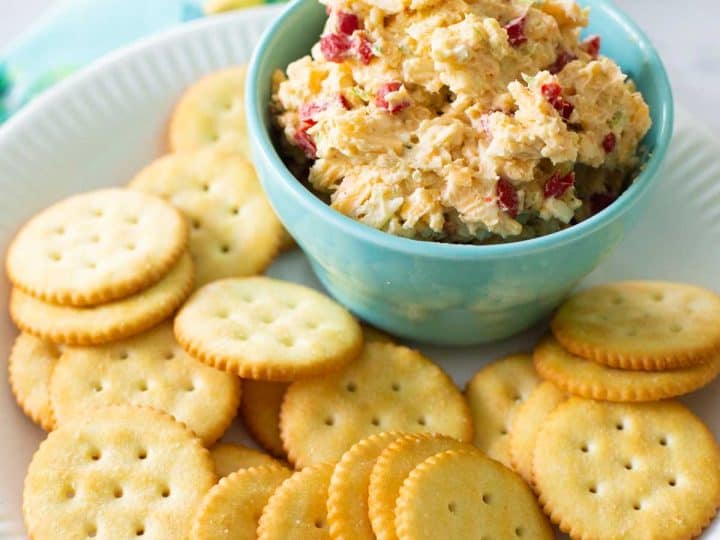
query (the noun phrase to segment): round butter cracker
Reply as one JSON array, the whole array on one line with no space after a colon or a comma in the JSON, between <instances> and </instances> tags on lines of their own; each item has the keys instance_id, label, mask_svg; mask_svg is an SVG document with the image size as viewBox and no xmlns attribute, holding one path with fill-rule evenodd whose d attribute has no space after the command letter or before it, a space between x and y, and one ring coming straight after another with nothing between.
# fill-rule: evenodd
<instances>
[{"instance_id":1,"label":"round butter cracker","mask_svg":"<svg viewBox=\"0 0 720 540\"><path fill-rule=\"evenodd\" d=\"M167 415L151 409L127 406L118 406L92 410L53 431L41 445L33 457L26 476L23 495L23 513L30 538L49 540L63 540L78 538L145 538L175 540L186 537L195 510L216 480L212 462L207 451L190 431Z\"/></svg>"},{"instance_id":2,"label":"round butter cracker","mask_svg":"<svg viewBox=\"0 0 720 540\"><path fill-rule=\"evenodd\" d=\"M238 66L208 74L190 87L181 98L172 115L169 128L169 144L172 152L194 150L212 145L230 152L238 153L247 159L251 158L244 105L244 95L247 66Z\"/></svg>"},{"instance_id":3,"label":"round butter cracker","mask_svg":"<svg viewBox=\"0 0 720 540\"><path fill-rule=\"evenodd\" d=\"M99 345L133 336L151 328L170 316L178 308L191 292L193 285L193 267L189 255L184 254L176 265L161 281L131 297L93 307L84 308L49 304L35 298L17 289L12 290L10 302L10 313L17 326L24 331L49 341L75 346Z\"/></svg>"},{"instance_id":4,"label":"round butter cracker","mask_svg":"<svg viewBox=\"0 0 720 540\"><path fill-rule=\"evenodd\" d=\"M453 438L427 433L423 434L409 434L401 437L386 447L379 455L373 467L370 477L368 489L368 515L374 532L378 540L397 540L395 505L402 486L404 482L413 469L428 458L436 454L449 450L463 450L472 447Z\"/></svg>"},{"instance_id":5,"label":"round butter cracker","mask_svg":"<svg viewBox=\"0 0 720 540\"><path fill-rule=\"evenodd\" d=\"M528 486L514 473L477 450L447 450L424 461L411 472L400 490L396 505L396 521L399 540L434 540L439 538L476 539L492 538L511 539L553 540L555 535Z\"/></svg>"},{"instance_id":6,"label":"round butter cracker","mask_svg":"<svg viewBox=\"0 0 720 540\"><path fill-rule=\"evenodd\" d=\"M362 335L360 326L348 311L329 298L307 287L264 277L223 279L205 286L197 291L181 309L175 320L175 333L178 340L192 356L208 364L246 378L282 381L319 374L339 368L355 358L362 348Z\"/></svg>"},{"instance_id":7,"label":"round butter cracker","mask_svg":"<svg viewBox=\"0 0 720 540\"><path fill-rule=\"evenodd\" d=\"M713 353L720 351L720 296L714 292L690 285L655 281L627 281L598 286L580 292L570 297L558 310L551 324L553 333L562 346L575 355L620 369L641 369L654 371L700 364Z\"/></svg>"},{"instance_id":8,"label":"round butter cracker","mask_svg":"<svg viewBox=\"0 0 720 540\"><path fill-rule=\"evenodd\" d=\"M368 495L370 476L377 459L384 449L404 435L398 432L385 432L368 437L357 443L346 452L337 463L333 472L328 491L328 519L330 535L333 540L376 540L368 514Z\"/></svg>"},{"instance_id":9,"label":"round butter cracker","mask_svg":"<svg viewBox=\"0 0 720 540\"><path fill-rule=\"evenodd\" d=\"M279 249L283 230L261 187L252 164L236 154L226 153L214 146L202 150L182 152L161 157L140 172L130 184L130 188L163 198L181 211L190 224L189 250L195 264L197 286L228 277L241 277L262 273L272 261Z\"/></svg>"},{"instance_id":10,"label":"round butter cracker","mask_svg":"<svg viewBox=\"0 0 720 540\"><path fill-rule=\"evenodd\" d=\"M39 299L50 303L80 307L101 304L129 296L157 282L174 266L186 248L188 235L186 223L177 210L157 197L128 190L114 188L95 191L70 197L39 213L24 226L13 241L8 251L6 262L8 276L15 287Z\"/></svg>"},{"instance_id":11,"label":"round butter cracker","mask_svg":"<svg viewBox=\"0 0 720 540\"><path fill-rule=\"evenodd\" d=\"M258 523L261 514L269 499L275 491L292 473L284 467L272 465L243 469L221 479L206 495L196 513L189 535L189 540L256 540Z\"/></svg>"},{"instance_id":12,"label":"round butter cracker","mask_svg":"<svg viewBox=\"0 0 720 540\"><path fill-rule=\"evenodd\" d=\"M257 532L257 540L330 540L327 519L327 497L330 480L334 468L332 464L318 464L296 472L281 484L270 498L261 516Z\"/></svg>"},{"instance_id":13,"label":"round butter cracker","mask_svg":"<svg viewBox=\"0 0 720 540\"><path fill-rule=\"evenodd\" d=\"M275 456L284 457L285 453L279 431L279 416L282 403L288 384L247 379L243 383L243 395L240 407L240 413L249 432L256 441Z\"/></svg>"},{"instance_id":14,"label":"round butter cracker","mask_svg":"<svg viewBox=\"0 0 720 540\"><path fill-rule=\"evenodd\" d=\"M514 355L490 363L478 371L468 383L465 392L472 413L475 430L474 444L489 456L509 467L511 463L509 440L513 416L516 410L526 399L540 381L534 369L531 355Z\"/></svg>"},{"instance_id":15,"label":"round butter cracker","mask_svg":"<svg viewBox=\"0 0 720 540\"><path fill-rule=\"evenodd\" d=\"M567 395L550 382L541 382L530 394L526 400L517 409L513 418L512 429L510 433L509 446L513 471L518 472L531 486L533 483L532 466L534 449L538 434L545 420L558 405L567 399Z\"/></svg>"},{"instance_id":16,"label":"round butter cracker","mask_svg":"<svg viewBox=\"0 0 720 540\"><path fill-rule=\"evenodd\" d=\"M103 406L125 403L151 407L168 413L189 427L207 445L211 445L224 434L236 414L240 400L241 386L238 378L205 365L189 357L174 339L172 325L168 322L138 336L102 346L79 348L67 348L54 369L50 387L51 401L56 420L61 425L71 419Z\"/></svg>"},{"instance_id":17,"label":"round butter cracker","mask_svg":"<svg viewBox=\"0 0 720 540\"><path fill-rule=\"evenodd\" d=\"M49 388L52 372L61 354L61 348L54 344L40 339L24 332L17 337L8 360L9 378L11 388L18 404L26 415L46 431L51 431L56 427L49 396Z\"/></svg>"},{"instance_id":18,"label":"round butter cracker","mask_svg":"<svg viewBox=\"0 0 720 540\"><path fill-rule=\"evenodd\" d=\"M359 358L343 368L323 376L294 382L287 390L280 413L280 432L289 459L297 468L317 463L337 461L353 444L371 435L387 431L420 432L438 432L466 441L472 440L472 424L467 404L453 382L443 370L418 352L401 346L387 343L367 343Z\"/></svg>"},{"instance_id":19,"label":"round butter cracker","mask_svg":"<svg viewBox=\"0 0 720 540\"><path fill-rule=\"evenodd\" d=\"M720 372L720 353L715 353L704 363L677 369L660 371L635 371L612 368L577 356L565 350L553 337L548 336L538 345L534 353L535 367L539 374L567 393L591 399L624 402L655 401L678 396L692 392L710 383Z\"/></svg>"},{"instance_id":20,"label":"round butter cracker","mask_svg":"<svg viewBox=\"0 0 720 540\"><path fill-rule=\"evenodd\" d=\"M614 403L572 398L557 407L547 419L537 439L534 455L533 469L535 484L546 512L561 529L575 539L612 540L619 538L637 540L696 537L713 518L720 503L720 451L717 443L705 425L685 407L674 401L647 403Z\"/></svg>"},{"instance_id":21,"label":"round butter cracker","mask_svg":"<svg viewBox=\"0 0 720 540\"><path fill-rule=\"evenodd\" d=\"M256 450L241 445L225 443L217 443L209 450L214 463L217 475L221 478L225 477L239 470L253 467L274 465L283 466L282 464L268 455Z\"/></svg>"}]
</instances>

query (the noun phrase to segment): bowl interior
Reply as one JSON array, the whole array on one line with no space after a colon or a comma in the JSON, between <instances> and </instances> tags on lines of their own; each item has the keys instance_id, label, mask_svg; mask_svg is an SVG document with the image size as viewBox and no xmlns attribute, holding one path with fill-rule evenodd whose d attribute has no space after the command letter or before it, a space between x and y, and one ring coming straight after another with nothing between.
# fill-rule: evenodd
<instances>
[{"instance_id":1,"label":"bowl interior","mask_svg":"<svg viewBox=\"0 0 720 540\"><path fill-rule=\"evenodd\" d=\"M607 0L579 0L580 4L591 9L590 24L583 34L599 34L602 38L602 53L616 61L635 83L649 104L653 125L643 142L647 162L635 182L617 202L599 214L579 224L558 233L521 242L481 247L483 252L508 252L522 245L527 249L547 247L551 243L571 240L611 220L647 190L665 155L671 138L673 126L673 109L672 94L665 69L653 46L637 25ZM340 226L371 241L397 249L415 251L420 248L412 244L424 244L423 249L449 256L476 256L479 246L433 244L388 236L334 212L314 197L287 171L272 141L268 104L271 94L271 76L276 69L285 69L290 63L308 53L320 35L327 16L323 6L316 0L295 0L267 32L253 59L247 86L250 128L255 124L257 145L274 170L279 172L282 181L298 202L320 212Z\"/></svg>"}]
</instances>

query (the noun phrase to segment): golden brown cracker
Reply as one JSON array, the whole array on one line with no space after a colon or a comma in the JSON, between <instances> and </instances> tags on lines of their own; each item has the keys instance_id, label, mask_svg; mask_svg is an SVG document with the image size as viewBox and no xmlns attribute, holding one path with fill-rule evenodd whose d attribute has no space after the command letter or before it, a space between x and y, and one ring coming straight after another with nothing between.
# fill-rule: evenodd
<instances>
[{"instance_id":1,"label":"golden brown cracker","mask_svg":"<svg viewBox=\"0 0 720 540\"><path fill-rule=\"evenodd\" d=\"M567 399L567 395L550 382L542 382L533 389L526 400L517 409L513 418L512 429L510 433L509 446L513 469L521 475L532 486L532 466L534 449L538 434L545 420L558 405Z\"/></svg>"},{"instance_id":2,"label":"golden brown cracker","mask_svg":"<svg viewBox=\"0 0 720 540\"><path fill-rule=\"evenodd\" d=\"M10 310L13 320L23 331L53 342L76 346L99 345L126 338L143 332L159 323L175 312L192 290L193 280L193 267L189 256L185 254L171 271L158 283L128 298L94 307L82 308L49 304L41 301L17 289L11 292Z\"/></svg>"},{"instance_id":3,"label":"golden brown cracker","mask_svg":"<svg viewBox=\"0 0 720 540\"><path fill-rule=\"evenodd\" d=\"M261 516L257 532L258 540L330 540L327 518L327 497L330 480L334 468L332 464L318 464L296 472L281 484L270 498Z\"/></svg>"},{"instance_id":4,"label":"golden brown cracker","mask_svg":"<svg viewBox=\"0 0 720 540\"><path fill-rule=\"evenodd\" d=\"M258 523L263 510L272 494L292 473L282 466L271 465L243 469L223 478L206 495L196 513L190 531L190 540L221 540L225 539L242 540L256 540Z\"/></svg>"},{"instance_id":5,"label":"golden brown cracker","mask_svg":"<svg viewBox=\"0 0 720 540\"><path fill-rule=\"evenodd\" d=\"M577 356L565 350L552 336L547 336L537 347L534 353L535 368L543 378L552 382L559 388L570 394L592 399L623 402L654 401L678 396L692 392L710 383L720 372L720 353L715 353L704 363L677 369L656 372L652 371L633 371L612 368Z\"/></svg>"},{"instance_id":6,"label":"golden brown cracker","mask_svg":"<svg viewBox=\"0 0 720 540\"><path fill-rule=\"evenodd\" d=\"M186 248L188 231L184 220L177 210L157 197L128 190L113 188L76 195L59 202L33 217L20 231L9 248L6 261L8 276L15 287L45 302L83 307L105 303L129 296L157 282L174 266Z\"/></svg>"},{"instance_id":7,"label":"golden brown cracker","mask_svg":"<svg viewBox=\"0 0 720 540\"><path fill-rule=\"evenodd\" d=\"M277 465L282 466L284 465L267 454L247 447L242 445L226 443L217 443L209 450L214 463L216 472L219 477L225 477L239 470L266 465Z\"/></svg>"},{"instance_id":8,"label":"golden brown cracker","mask_svg":"<svg viewBox=\"0 0 720 540\"><path fill-rule=\"evenodd\" d=\"M379 455L373 467L370 477L368 489L368 515L374 532L378 540L397 540L395 505L402 486L405 480L414 468L431 456L449 450L460 450L472 447L453 438L434 434L409 434L401 437L386 447Z\"/></svg>"},{"instance_id":9,"label":"golden brown cracker","mask_svg":"<svg viewBox=\"0 0 720 540\"><path fill-rule=\"evenodd\" d=\"M340 367L355 358L362 347L362 333L358 323L347 310L329 298L307 287L264 277L223 279L205 286L191 297L175 318L175 332L178 340L192 356L208 364L246 378L281 381L321 374Z\"/></svg>"},{"instance_id":10,"label":"golden brown cracker","mask_svg":"<svg viewBox=\"0 0 720 540\"><path fill-rule=\"evenodd\" d=\"M25 414L46 431L51 431L56 426L49 397L49 389L51 374L61 353L60 347L52 343L44 341L32 335L24 333L18 336L14 344L8 361L9 377L10 386L17 402Z\"/></svg>"},{"instance_id":11,"label":"golden brown cracker","mask_svg":"<svg viewBox=\"0 0 720 540\"><path fill-rule=\"evenodd\" d=\"M182 96L173 113L169 128L169 145L173 152L199 149L211 145L216 146L226 151L238 153L247 159L251 158L244 105L244 95L247 66L237 66L208 74L193 84Z\"/></svg>"},{"instance_id":12,"label":"golden brown cracker","mask_svg":"<svg viewBox=\"0 0 720 540\"><path fill-rule=\"evenodd\" d=\"M342 369L321 377L296 381L287 390L280 414L280 433L290 461L299 467L321 462L336 461L356 442L371 435L385 431L424 432L439 432L467 441L472 439L472 424L467 404L453 382L441 368L414 350L388 343L371 343L366 345L360 357Z\"/></svg>"},{"instance_id":13,"label":"golden brown cracker","mask_svg":"<svg viewBox=\"0 0 720 540\"><path fill-rule=\"evenodd\" d=\"M574 539L611 539L690 538L696 536L710 522L720 504L720 452L717 443L705 425L685 407L674 401L647 403L612 403L572 398L557 407L547 419L538 437L534 454L533 472L541 503L552 520Z\"/></svg>"},{"instance_id":14,"label":"golden brown cracker","mask_svg":"<svg viewBox=\"0 0 720 540\"><path fill-rule=\"evenodd\" d=\"M190 431L167 415L147 408L118 406L91 410L53 431L34 455L25 480L23 496L23 512L30 538L49 540L62 540L93 537L118 539L139 537L173 540L185 537L196 508L216 480L212 462L207 451Z\"/></svg>"},{"instance_id":15,"label":"golden brown cracker","mask_svg":"<svg viewBox=\"0 0 720 540\"><path fill-rule=\"evenodd\" d=\"M145 333L107 345L81 348L67 348L56 366L51 380L50 395L55 418L60 425L73 418L100 407L125 403L151 407L168 413L187 426L207 445L211 445L224 434L236 414L240 402L241 386L238 378L205 365L189 357L174 339L172 323L166 322Z\"/></svg>"},{"instance_id":16,"label":"golden brown cracker","mask_svg":"<svg viewBox=\"0 0 720 540\"><path fill-rule=\"evenodd\" d=\"M181 211L190 224L189 250L195 264L197 286L228 277L241 277L262 273L272 261L279 249L283 229L263 191L252 164L236 154L226 153L214 146L200 150L182 152L161 157L141 171L130 184L130 188L163 198Z\"/></svg>"},{"instance_id":17,"label":"golden brown cracker","mask_svg":"<svg viewBox=\"0 0 720 540\"><path fill-rule=\"evenodd\" d=\"M510 466L509 436L513 416L518 407L528 396L540 381L533 367L532 357L528 355L514 355L490 363L477 372L468 383L465 392L472 413L475 430L474 444L481 450L505 465Z\"/></svg>"},{"instance_id":18,"label":"golden brown cracker","mask_svg":"<svg viewBox=\"0 0 720 540\"><path fill-rule=\"evenodd\" d=\"M694 365L703 361L711 354L720 350L720 297L714 292L690 285L655 281L629 281L603 285L582 291L572 296L560 307L551 324L554 335L567 350L581 357L621 369L642 369L654 371Z\"/></svg>"},{"instance_id":19,"label":"golden brown cracker","mask_svg":"<svg viewBox=\"0 0 720 540\"><path fill-rule=\"evenodd\" d=\"M376 540L368 514L368 495L370 476L377 459L385 448L402 436L400 432L382 432L362 440L345 452L334 468L328 491L328 519L330 535L333 540Z\"/></svg>"},{"instance_id":20,"label":"golden brown cracker","mask_svg":"<svg viewBox=\"0 0 720 540\"><path fill-rule=\"evenodd\" d=\"M394 343L393 338L386 333L373 327L363 324L362 328L363 330L363 335L365 343L374 343L378 342L383 343Z\"/></svg>"},{"instance_id":21,"label":"golden brown cracker","mask_svg":"<svg viewBox=\"0 0 720 540\"><path fill-rule=\"evenodd\" d=\"M240 413L249 432L257 442L274 455L278 457L284 457L285 453L279 431L279 413L288 384L247 379L243 383L243 395L240 408Z\"/></svg>"},{"instance_id":22,"label":"golden brown cracker","mask_svg":"<svg viewBox=\"0 0 720 540\"><path fill-rule=\"evenodd\" d=\"M396 505L396 525L399 540L434 540L440 538L476 539L487 538L500 538L507 539L522 538L554 540L555 535L528 486L514 473L476 449L446 451L430 457L415 468L408 476L400 490Z\"/></svg>"}]
</instances>

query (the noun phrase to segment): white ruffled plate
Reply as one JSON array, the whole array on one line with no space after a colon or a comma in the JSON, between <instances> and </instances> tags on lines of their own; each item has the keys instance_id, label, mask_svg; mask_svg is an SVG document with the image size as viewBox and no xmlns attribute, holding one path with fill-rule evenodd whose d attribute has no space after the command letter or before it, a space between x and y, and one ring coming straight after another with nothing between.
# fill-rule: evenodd
<instances>
[{"instance_id":1,"label":"white ruffled plate","mask_svg":"<svg viewBox=\"0 0 720 540\"><path fill-rule=\"evenodd\" d=\"M205 73L233 64L246 62L261 32L279 11L276 7L265 7L194 23L128 48L93 65L50 91L0 129L0 253L4 253L15 231L30 215L69 194L98 187L124 184L144 165L164 151L165 126L172 106L185 87ZM586 280L585 284L632 278L657 278L690 282L720 290L720 142L682 112L677 119L676 136L665 168L644 219L615 252ZM17 409L6 380L0 384L0 538L15 540L26 538L20 510L23 478L32 454L45 435ZM419 347L428 355L443 365L461 386L485 362L509 352L528 350L545 328L537 328L520 337L490 346L462 349ZM716 436L720 437L720 381L684 400L711 426ZM320 287L301 252L284 255L270 270L271 275ZM16 333L4 308L0 312L0 358L6 358ZM7 304L9 285L4 278L0 283L0 307ZM232 440L247 440L239 424L226 438ZM702 538L720 538L718 519Z\"/></svg>"}]
</instances>

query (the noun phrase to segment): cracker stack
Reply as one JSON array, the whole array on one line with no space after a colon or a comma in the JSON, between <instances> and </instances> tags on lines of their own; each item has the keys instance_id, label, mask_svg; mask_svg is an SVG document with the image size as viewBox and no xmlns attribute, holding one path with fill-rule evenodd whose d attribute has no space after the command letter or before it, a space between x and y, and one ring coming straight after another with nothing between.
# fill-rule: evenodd
<instances>
[{"instance_id":1,"label":"cracker stack","mask_svg":"<svg viewBox=\"0 0 720 540\"><path fill-rule=\"evenodd\" d=\"M551 324L553 335L543 338L533 353L534 367L545 382L538 383L529 360L505 359L489 365L475 376L466 390L476 425L486 425L487 435L475 438L478 446L515 469L535 489L548 516L574 539L678 539L695 537L710 522L720 505L720 454L716 441L705 425L686 408L675 401L659 401L689 393L713 381L720 369L720 299L715 293L692 286L660 282L624 282L593 288L573 296L559 309Z\"/></svg>"},{"instance_id":2,"label":"cracker stack","mask_svg":"<svg viewBox=\"0 0 720 540\"><path fill-rule=\"evenodd\" d=\"M122 189L105 189L71 197L40 213L23 227L9 248L6 261L7 273L14 287L11 296L10 310L13 320L25 332L51 342L67 345L99 345L138 334L154 326L172 314L185 299L192 289L193 269L187 250L187 225L180 212L158 198Z\"/></svg>"}]
</instances>

